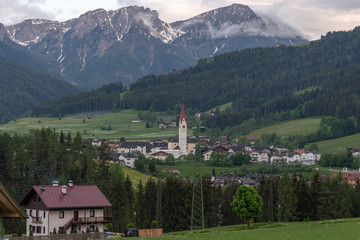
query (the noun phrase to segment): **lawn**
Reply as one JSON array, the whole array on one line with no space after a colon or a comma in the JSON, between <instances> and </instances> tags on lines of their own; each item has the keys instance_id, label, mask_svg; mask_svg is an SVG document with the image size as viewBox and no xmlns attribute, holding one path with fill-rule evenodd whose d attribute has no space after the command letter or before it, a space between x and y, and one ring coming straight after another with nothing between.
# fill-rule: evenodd
<instances>
[{"instance_id":1,"label":"lawn","mask_svg":"<svg viewBox=\"0 0 360 240\"><path fill-rule=\"evenodd\" d=\"M308 119L303 119L288 121L280 123L259 129L257 129L248 134L250 136L261 136L262 134L266 134L277 133L277 135L282 136L286 136L300 134L305 134L313 132L315 132L318 128L320 126L321 118L306 118Z\"/></svg>"},{"instance_id":2,"label":"lawn","mask_svg":"<svg viewBox=\"0 0 360 240\"><path fill-rule=\"evenodd\" d=\"M242 225L207 229L195 231L187 231L175 233L168 233L161 237L145 238L148 239L159 239L163 238L171 240L172 239L187 239L210 240L215 239L238 240L238 239L245 240L286 240L290 239L293 240L336 240L340 239L353 240L358 240L360 237L360 219L351 219L343 220L338 220L311 222L283 223L279 224L261 225L257 228L248 230Z\"/></svg>"},{"instance_id":3,"label":"lawn","mask_svg":"<svg viewBox=\"0 0 360 240\"><path fill-rule=\"evenodd\" d=\"M146 122L136 123L131 123L131 119L137 118L137 110L127 109L129 110L124 110L114 113L91 113L74 115L60 118L43 118L45 117L37 118L24 118L9 122L10 123L0 125L0 131L5 131L11 133L26 134L34 129L49 128L55 128L55 131L60 132L62 129L65 133L69 132L73 134L79 131L84 137L114 139L118 139L123 136L127 139L167 139L173 136L177 135L178 128L168 128L164 130L159 129L155 123L153 127L149 128L146 128ZM169 118L169 116L164 115L160 115L161 118Z\"/></svg>"}]
</instances>

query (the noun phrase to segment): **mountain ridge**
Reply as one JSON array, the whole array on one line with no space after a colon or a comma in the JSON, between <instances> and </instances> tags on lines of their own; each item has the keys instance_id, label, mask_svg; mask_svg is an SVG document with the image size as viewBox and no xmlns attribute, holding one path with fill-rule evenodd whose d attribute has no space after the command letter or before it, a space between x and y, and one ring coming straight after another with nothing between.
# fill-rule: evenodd
<instances>
[{"instance_id":1,"label":"mountain ridge","mask_svg":"<svg viewBox=\"0 0 360 240\"><path fill-rule=\"evenodd\" d=\"M82 89L92 89L108 83L122 81L124 85L128 85L144 75L151 74L167 73L174 69L181 69L194 65L199 58L208 58L225 52L240 50L244 48L274 46L278 44L290 45L307 41L294 33L294 37L266 36L268 28L275 28L276 24L264 21L245 5L233 4L233 5L213 10L183 21L172 23L168 23L160 19L158 12L145 7L131 6L109 11L98 9L84 13L77 18L61 22L42 19L29 19L17 24L6 26L6 36L0 25L0 40L7 38L22 47L22 49L32 55L45 60L51 68L52 72ZM198 23L194 25L190 24L195 18Z\"/></svg>"}]
</instances>

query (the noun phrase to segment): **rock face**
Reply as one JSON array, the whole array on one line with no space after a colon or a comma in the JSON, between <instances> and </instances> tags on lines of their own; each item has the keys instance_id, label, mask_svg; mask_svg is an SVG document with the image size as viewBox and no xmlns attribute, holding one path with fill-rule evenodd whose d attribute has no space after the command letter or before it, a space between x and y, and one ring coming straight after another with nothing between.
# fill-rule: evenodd
<instances>
[{"instance_id":1,"label":"rock face","mask_svg":"<svg viewBox=\"0 0 360 240\"><path fill-rule=\"evenodd\" d=\"M0 42L8 39L21 46L23 50L40 59L50 67L52 72L83 89L91 89L107 83L121 81L126 85L147 74L167 73L173 69L181 69L194 64L198 58L207 58L222 53L252 47L261 47L274 46L278 44L290 45L306 41L294 32L287 29L287 35L273 22L264 20L255 14L249 7L239 4L235 4L230 6L214 10L184 21L180 21L169 24L161 20L157 11L142 7L134 6L119 9L115 11L107 11L100 9L88 12L75 19L64 22L59 22L40 19L26 20L21 23L5 27L0 24Z\"/></svg>"}]
</instances>

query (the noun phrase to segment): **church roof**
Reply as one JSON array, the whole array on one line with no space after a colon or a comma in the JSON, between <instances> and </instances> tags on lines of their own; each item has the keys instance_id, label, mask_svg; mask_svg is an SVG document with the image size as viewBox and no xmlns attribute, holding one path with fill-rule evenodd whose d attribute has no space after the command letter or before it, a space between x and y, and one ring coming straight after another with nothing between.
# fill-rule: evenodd
<instances>
[{"instance_id":1,"label":"church roof","mask_svg":"<svg viewBox=\"0 0 360 240\"><path fill-rule=\"evenodd\" d=\"M185 119L185 123L186 121L187 123L185 114L184 109L184 104L182 103L181 115L180 116L179 122L182 122L183 119Z\"/></svg>"}]
</instances>

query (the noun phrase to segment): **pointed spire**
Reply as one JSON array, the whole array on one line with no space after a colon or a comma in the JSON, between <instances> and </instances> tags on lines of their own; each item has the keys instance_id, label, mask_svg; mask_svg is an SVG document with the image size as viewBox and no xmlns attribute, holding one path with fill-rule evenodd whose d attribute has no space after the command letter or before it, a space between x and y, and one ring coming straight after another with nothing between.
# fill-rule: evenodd
<instances>
[{"instance_id":1,"label":"pointed spire","mask_svg":"<svg viewBox=\"0 0 360 240\"><path fill-rule=\"evenodd\" d=\"M184 103L182 103L182 107L181 111L180 120L179 119L180 123L181 123L183 119L185 119L185 123L186 121L187 123L184 109Z\"/></svg>"}]
</instances>

